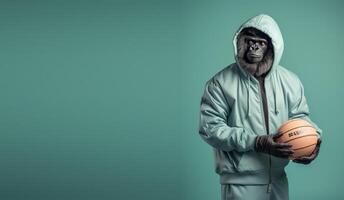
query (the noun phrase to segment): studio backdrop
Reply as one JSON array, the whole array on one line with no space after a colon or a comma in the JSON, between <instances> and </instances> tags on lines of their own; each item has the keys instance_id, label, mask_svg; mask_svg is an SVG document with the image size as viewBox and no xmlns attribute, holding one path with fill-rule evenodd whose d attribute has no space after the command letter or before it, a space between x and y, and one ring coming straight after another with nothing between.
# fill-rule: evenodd
<instances>
[{"instance_id":1,"label":"studio backdrop","mask_svg":"<svg viewBox=\"0 0 344 200\"><path fill-rule=\"evenodd\" d=\"M219 177L215 174L212 148L203 141L198 133L198 120L200 101L206 81L220 70L234 62L233 37L240 25L250 17L263 13L272 16L278 23L284 38L285 48L280 64L298 75L303 83L312 118L323 130L323 143L318 159L308 166L291 163L287 168L291 199L296 200L344 199L344 192L342 188L344 163L343 106L344 91L342 87L344 72L343 58L344 46L343 1L239 1L217 0L213 1L171 0L109 0L91 1L63 0L59 1L23 0L1 0L0 5L0 199L9 200L100 200L104 199L131 200L137 199L192 200L220 199Z\"/></svg>"}]
</instances>

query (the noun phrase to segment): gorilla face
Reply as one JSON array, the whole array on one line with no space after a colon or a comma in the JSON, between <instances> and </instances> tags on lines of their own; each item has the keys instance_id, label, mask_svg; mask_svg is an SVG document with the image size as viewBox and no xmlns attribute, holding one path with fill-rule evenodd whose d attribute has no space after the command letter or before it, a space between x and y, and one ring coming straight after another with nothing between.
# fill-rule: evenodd
<instances>
[{"instance_id":1,"label":"gorilla face","mask_svg":"<svg viewBox=\"0 0 344 200\"><path fill-rule=\"evenodd\" d=\"M272 65L273 61L273 50L271 40L266 34L254 28L244 28L238 36L237 45L238 51L238 55L237 55L239 63L244 69L253 75L257 77L267 73L270 69Z\"/></svg>"},{"instance_id":2,"label":"gorilla face","mask_svg":"<svg viewBox=\"0 0 344 200\"><path fill-rule=\"evenodd\" d=\"M245 36L245 42L247 46L247 50L246 55L245 57L247 62L252 63L258 63L262 61L267 49L267 40L263 38L251 36L247 36L246 38Z\"/></svg>"}]
</instances>

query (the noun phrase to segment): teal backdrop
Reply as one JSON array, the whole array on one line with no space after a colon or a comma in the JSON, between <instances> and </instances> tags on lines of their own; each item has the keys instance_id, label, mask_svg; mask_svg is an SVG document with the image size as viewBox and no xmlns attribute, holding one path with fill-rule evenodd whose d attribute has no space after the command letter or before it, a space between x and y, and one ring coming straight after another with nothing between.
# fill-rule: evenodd
<instances>
[{"instance_id":1,"label":"teal backdrop","mask_svg":"<svg viewBox=\"0 0 344 200\"><path fill-rule=\"evenodd\" d=\"M278 22L285 40L285 49L281 64L297 74L303 82L312 118L323 130L323 144L318 159L308 166L291 164L287 167L291 200L344 199L343 180L344 161L343 106L344 91L343 87L344 17L342 1L285 1L267 0L261 1L197 0L156 0L84 1L74 0L48 1L0 0L0 200L132 200L136 199L193 200L221 199L219 180L214 171L212 148L199 137L197 129L200 98L206 81L217 72L234 61L232 41L234 33L245 20L259 13L269 14Z\"/></svg>"}]
</instances>

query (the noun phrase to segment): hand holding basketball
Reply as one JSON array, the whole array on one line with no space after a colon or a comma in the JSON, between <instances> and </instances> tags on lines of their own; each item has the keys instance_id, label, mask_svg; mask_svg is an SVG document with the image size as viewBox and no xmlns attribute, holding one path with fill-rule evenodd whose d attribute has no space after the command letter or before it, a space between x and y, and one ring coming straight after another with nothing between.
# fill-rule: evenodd
<instances>
[{"instance_id":1,"label":"hand holding basketball","mask_svg":"<svg viewBox=\"0 0 344 200\"><path fill-rule=\"evenodd\" d=\"M292 145L284 143L279 143L275 141L276 136L279 136L275 134L271 134L269 135L263 135L257 136L256 140L255 149L258 152L269 154L270 154L277 157L286 158L290 157L290 156L295 152L291 149Z\"/></svg>"},{"instance_id":2,"label":"hand holding basketball","mask_svg":"<svg viewBox=\"0 0 344 200\"><path fill-rule=\"evenodd\" d=\"M278 130L279 134L276 138L277 143L286 143L292 145L292 149L294 150L294 154L289 157L289 159L298 161L302 162L313 158L310 156L316 155L318 151L316 147L320 147L321 140L318 140L319 137L317 133L315 128L307 121L302 119L292 119L284 123Z\"/></svg>"},{"instance_id":3,"label":"hand holding basketball","mask_svg":"<svg viewBox=\"0 0 344 200\"><path fill-rule=\"evenodd\" d=\"M304 156L293 160L293 162L307 165L308 164L309 164L318 156L320 148L321 142L321 138L318 138L318 141L315 149L311 155L309 156Z\"/></svg>"}]
</instances>

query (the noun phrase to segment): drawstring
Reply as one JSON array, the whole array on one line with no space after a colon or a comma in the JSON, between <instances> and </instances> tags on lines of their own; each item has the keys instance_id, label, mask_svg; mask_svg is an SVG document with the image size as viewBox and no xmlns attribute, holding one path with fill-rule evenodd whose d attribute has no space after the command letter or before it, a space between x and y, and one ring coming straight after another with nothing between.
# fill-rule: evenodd
<instances>
[{"instance_id":1,"label":"drawstring","mask_svg":"<svg viewBox=\"0 0 344 200\"><path fill-rule=\"evenodd\" d=\"M274 102L274 112L277 116L279 113L279 111L277 106L278 98L277 100L278 96L277 94L276 96L276 92L277 88L274 81L272 79L271 83L272 81L272 86ZM250 112L250 99L251 83L251 79L252 78L248 77L248 84L246 84L248 93L247 98L247 107L246 118L249 118Z\"/></svg>"},{"instance_id":2,"label":"drawstring","mask_svg":"<svg viewBox=\"0 0 344 200\"><path fill-rule=\"evenodd\" d=\"M277 107L277 103L278 101L277 100L278 96L276 94L277 86L276 88L275 83L272 79L271 83L272 82L273 87L272 90L273 88L274 102L274 111L276 115L279 114L278 108Z\"/></svg>"},{"instance_id":3,"label":"drawstring","mask_svg":"<svg viewBox=\"0 0 344 200\"><path fill-rule=\"evenodd\" d=\"M247 99L247 109L246 118L249 118L250 106L250 102L249 104L250 99L250 95L251 85L251 79L252 78L248 77L248 87L247 85L248 89L247 87L248 92Z\"/></svg>"}]
</instances>

